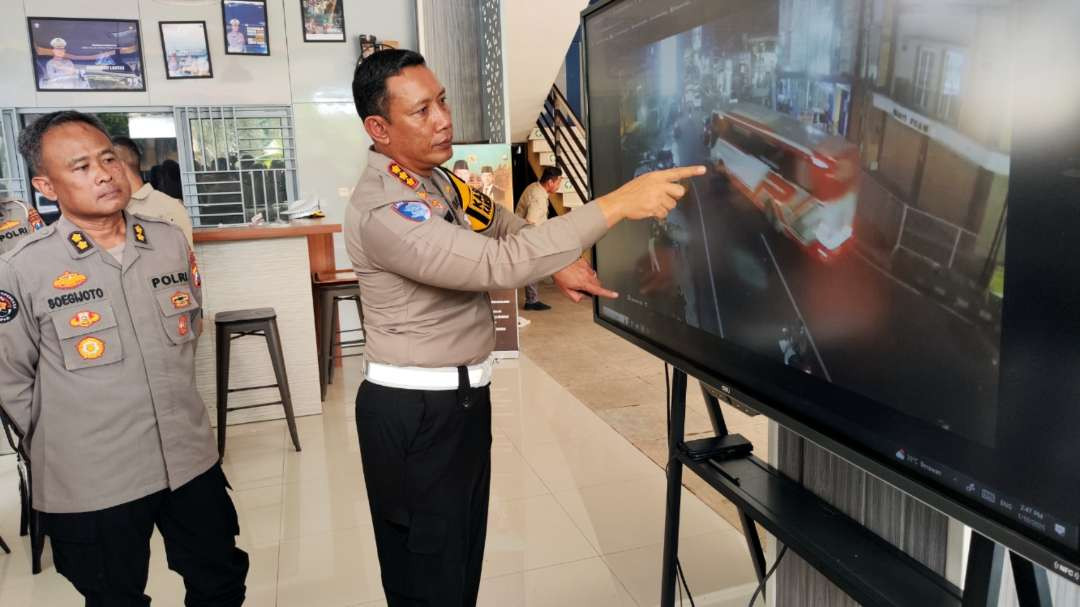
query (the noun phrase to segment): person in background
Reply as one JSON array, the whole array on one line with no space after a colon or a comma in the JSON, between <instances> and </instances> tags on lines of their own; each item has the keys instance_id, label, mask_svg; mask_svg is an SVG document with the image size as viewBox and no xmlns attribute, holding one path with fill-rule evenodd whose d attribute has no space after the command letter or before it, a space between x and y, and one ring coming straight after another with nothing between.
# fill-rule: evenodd
<instances>
[{"instance_id":1,"label":"person in background","mask_svg":"<svg viewBox=\"0 0 1080 607\"><path fill-rule=\"evenodd\" d=\"M126 213L131 194L125 170L100 120L90 115L63 110L41 116L19 134L19 149L34 176L31 183L44 197L58 202L63 214L57 222L33 234L0 259L0 405L27 446L33 478L33 508L42 514L42 528L50 540L56 569L85 597L87 606L150 605L145 592L149 572L151 536L155 528L162 534L169 566L184 578L186 606L238 607L244 603L249 559L235 544L239 526L210 426L207 409L194 386L194 351L203 324L201 279L195 258L180 230L167 222Z\"/></svg>"},{"instance_id":2,"label":"person in background","mask_svg":"<svg viewBox=\"0 0 1080 607\"><path fill-rule=\"evenodd\" d=\"M501 188L495 185L495 177L492 167L488 166L482 167L480 176L482 185L481 189L482 193L486 195L497 203L501 203L505 197L505 191Z\"/></svg>"},{"instance_id":3,"label":"person in background","mask_svg":"<svg viewBox=\"0 0 1080 607\"><path fill-rule=\"evenodd\" d=\"M67 42L64 38L56 37L50 41L53 57L46 64L44 78L40 88L66 89L87 88L87 83L80 78L78 70L74 63L66 57Z\"/></svg>"},{"instance_id":4,"label":"person in background","mask_svg":"<svg viewBox=\"0 0 1080 607\"><path fill-rule=\"evenodd\" d=\"M131 200L127 208L129 212L143 216L166 220L181 229L188 240L189 246L193 248L192 222L182 202L154 189L151 185L143 181L141 173L141 151L137 143L127 137L114 137L112 141L118 157L122 161L131 191Z\"/></svg>"},{"instance_id":5,"label":"person in background","mask_svg":"<svg viewBox=\"0 0 1080 607\"><path fill-rule=\"evenodd\" d=\"M45 223L36 209L18 200L12 199L5 200L0 195L0 255L14 248L19 242L35 232L45 227Z\"/></svg>"},{"instance_id":6,"label":"person in background","mask_svg":"<svg viewBox=\"0 0 1080 607\"><path fill-rule=\"evenodd\" d=\"M472 173L467 161L463 160L457 160L453 166L453 173L460 179L467 184L471 183L472 177Z\"/></svg>"},{"instance_id":7,"label":"person in background","mask_svg":"<svg viewBox=\"0 0 1080 607\"><path fill-rule=\"evenodd\" d=\"M178 163L174 160L170 159L165 159L161 164L151 168L150 177L150 182L154 189L176 199L182 200L183 197L180 176L180 168Z\"/></svg>"},{"instance_id":8,"label":"person in background","mask_svg":"<svg viewBox=\"0 0 1080 607\"><path fill-rule=\"evenodd\" d=\"M516 215L522 218L531 225L536 226L540 225L547 221L548 217L549 195L558 189L562 181L562 171L557 167L545 167L539 181L530 184L522 193L515 211ZM540 311L549 310L550 306L540 301L536 282L525 285L526 300L524 306L525 310Z\"/></svg>"},{"instance_id":9,"label":"person in background","mask_svg":"<svg viewBox=\"0 0 1080 607\"><path fill-rule=\"evenodd\" d=\"M226 36L227 46L227 52L232 53L244 53L246 46L246 38L244 34L241 30L241 24L238 19L234 18L229 21L230 29Z\"/></svg>"}]
</instances>

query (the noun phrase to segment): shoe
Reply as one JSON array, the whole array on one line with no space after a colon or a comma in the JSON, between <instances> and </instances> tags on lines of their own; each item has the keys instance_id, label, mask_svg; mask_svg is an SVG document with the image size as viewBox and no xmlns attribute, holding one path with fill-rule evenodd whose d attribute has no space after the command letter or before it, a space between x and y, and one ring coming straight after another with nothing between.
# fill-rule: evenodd
<instances>
[{"instance_id":1,"label":"shoe","mask_svg":"<svg viewBox=\"0 0 1080 607\"><path fill-rule=\"evenodd\" d=\"M551 309L551 306L538 301L537 302L527 303L523 306L525 310L538 311L542 311Z\"/></svg>"}]
</instances>

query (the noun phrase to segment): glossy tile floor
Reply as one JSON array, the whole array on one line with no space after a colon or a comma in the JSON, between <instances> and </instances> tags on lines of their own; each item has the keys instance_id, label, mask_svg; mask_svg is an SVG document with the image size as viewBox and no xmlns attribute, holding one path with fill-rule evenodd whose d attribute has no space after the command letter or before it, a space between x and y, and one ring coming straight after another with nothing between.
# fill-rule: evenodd
<instances>
[{"instance_id":1,"label":"glossy tile floor","mask_svg":"<svg viewBox=\"0 0 1080 607\"><path fill-rule=\"evenodd\" d=\"M480 604L491 606L650 606L658 604L665 480L662 469L614 428L619 426L580 401L574 383L567 389L527 356L499 364L493 384L493 481L488 540ZM303 453L293 453L283 421L230 427L225 465L241 520L240 544L251 556L248 606L344 607L383 604L351 402L360 379L358 358L346 359L344 378L332 386L323 414L298 420ZM697 605L728 607L745 605L754 586L754 575L741 534L688 490L683 492L681 560ZM13 457L0 457L0 532L15 552L0 556L0 606L64 607L82 604L72 589L55 571L46 550L46 571L37 577L29 574L28 542L17 536L18 502ZM183 605L182 581L166 567L160 536L155 534L148 592L156 605ZM522 335L528 353L530 339L543 342L542 318ZM638 423L640 438L654 439L655 427ZM562 319L580 317L580 311L570 310ZM552 358L544 366L558 367Z\"/></svg>"}]
</instances>

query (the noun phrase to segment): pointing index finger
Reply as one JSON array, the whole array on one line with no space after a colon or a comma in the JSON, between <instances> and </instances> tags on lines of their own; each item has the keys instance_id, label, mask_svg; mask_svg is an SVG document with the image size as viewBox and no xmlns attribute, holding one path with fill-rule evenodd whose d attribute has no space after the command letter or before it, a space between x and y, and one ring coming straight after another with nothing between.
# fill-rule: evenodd
<instances>
[{"instance_id":1,"label":"pointing index finger","mask_svg":"<svg viewBox=\"0 0 1080 607\"><path fill-rule=\"evenodd\" d=\"M706 167L702 165L677 167L660 171L658 172L661 177L668 181L673 182L692 177L703 175L706 173Z\"/></svg>"}]
</instances>

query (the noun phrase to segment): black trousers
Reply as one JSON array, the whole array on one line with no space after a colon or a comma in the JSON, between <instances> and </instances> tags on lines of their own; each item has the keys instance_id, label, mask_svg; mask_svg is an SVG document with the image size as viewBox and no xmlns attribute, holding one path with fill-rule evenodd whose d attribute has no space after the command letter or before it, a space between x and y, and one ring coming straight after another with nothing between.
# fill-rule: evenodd
<instances>
[{"instance_id":1,"label":"black trousers","mask_svg":"<svg viewBox=\"0 0 1080 607\"><path fill-rule=\"evenodd\" d=\"M486 535L491 469L491 411L489 387L452 391L425 391L388 388L365 381L359 389L356 404L356 421L385 594L390 607L470 607L477 601Z\"/></svg>"},{"instance_id":2,"label":"black trousers","mask_svg":"<svg viewBox=\"0 0 1080 607\"><path fill-rule=\"evenodd\" d=\"M190 607L230 607L242 605L245 597L245 580L249 565L247 553L236 547L235 538L239 531L236 510L226 490L227 483L220 466L214 467L174 491L164 490L128 503L93 512L66 514L42 513L43 527L50 539L57 571L71 582L85 598L87 607L109 607L148 606L151 600L144 592L147 581L150 553L149 542L155 525L163 536L169 568L183 576L186 591L185 606Z\"/></svg>"}]
</instances>

